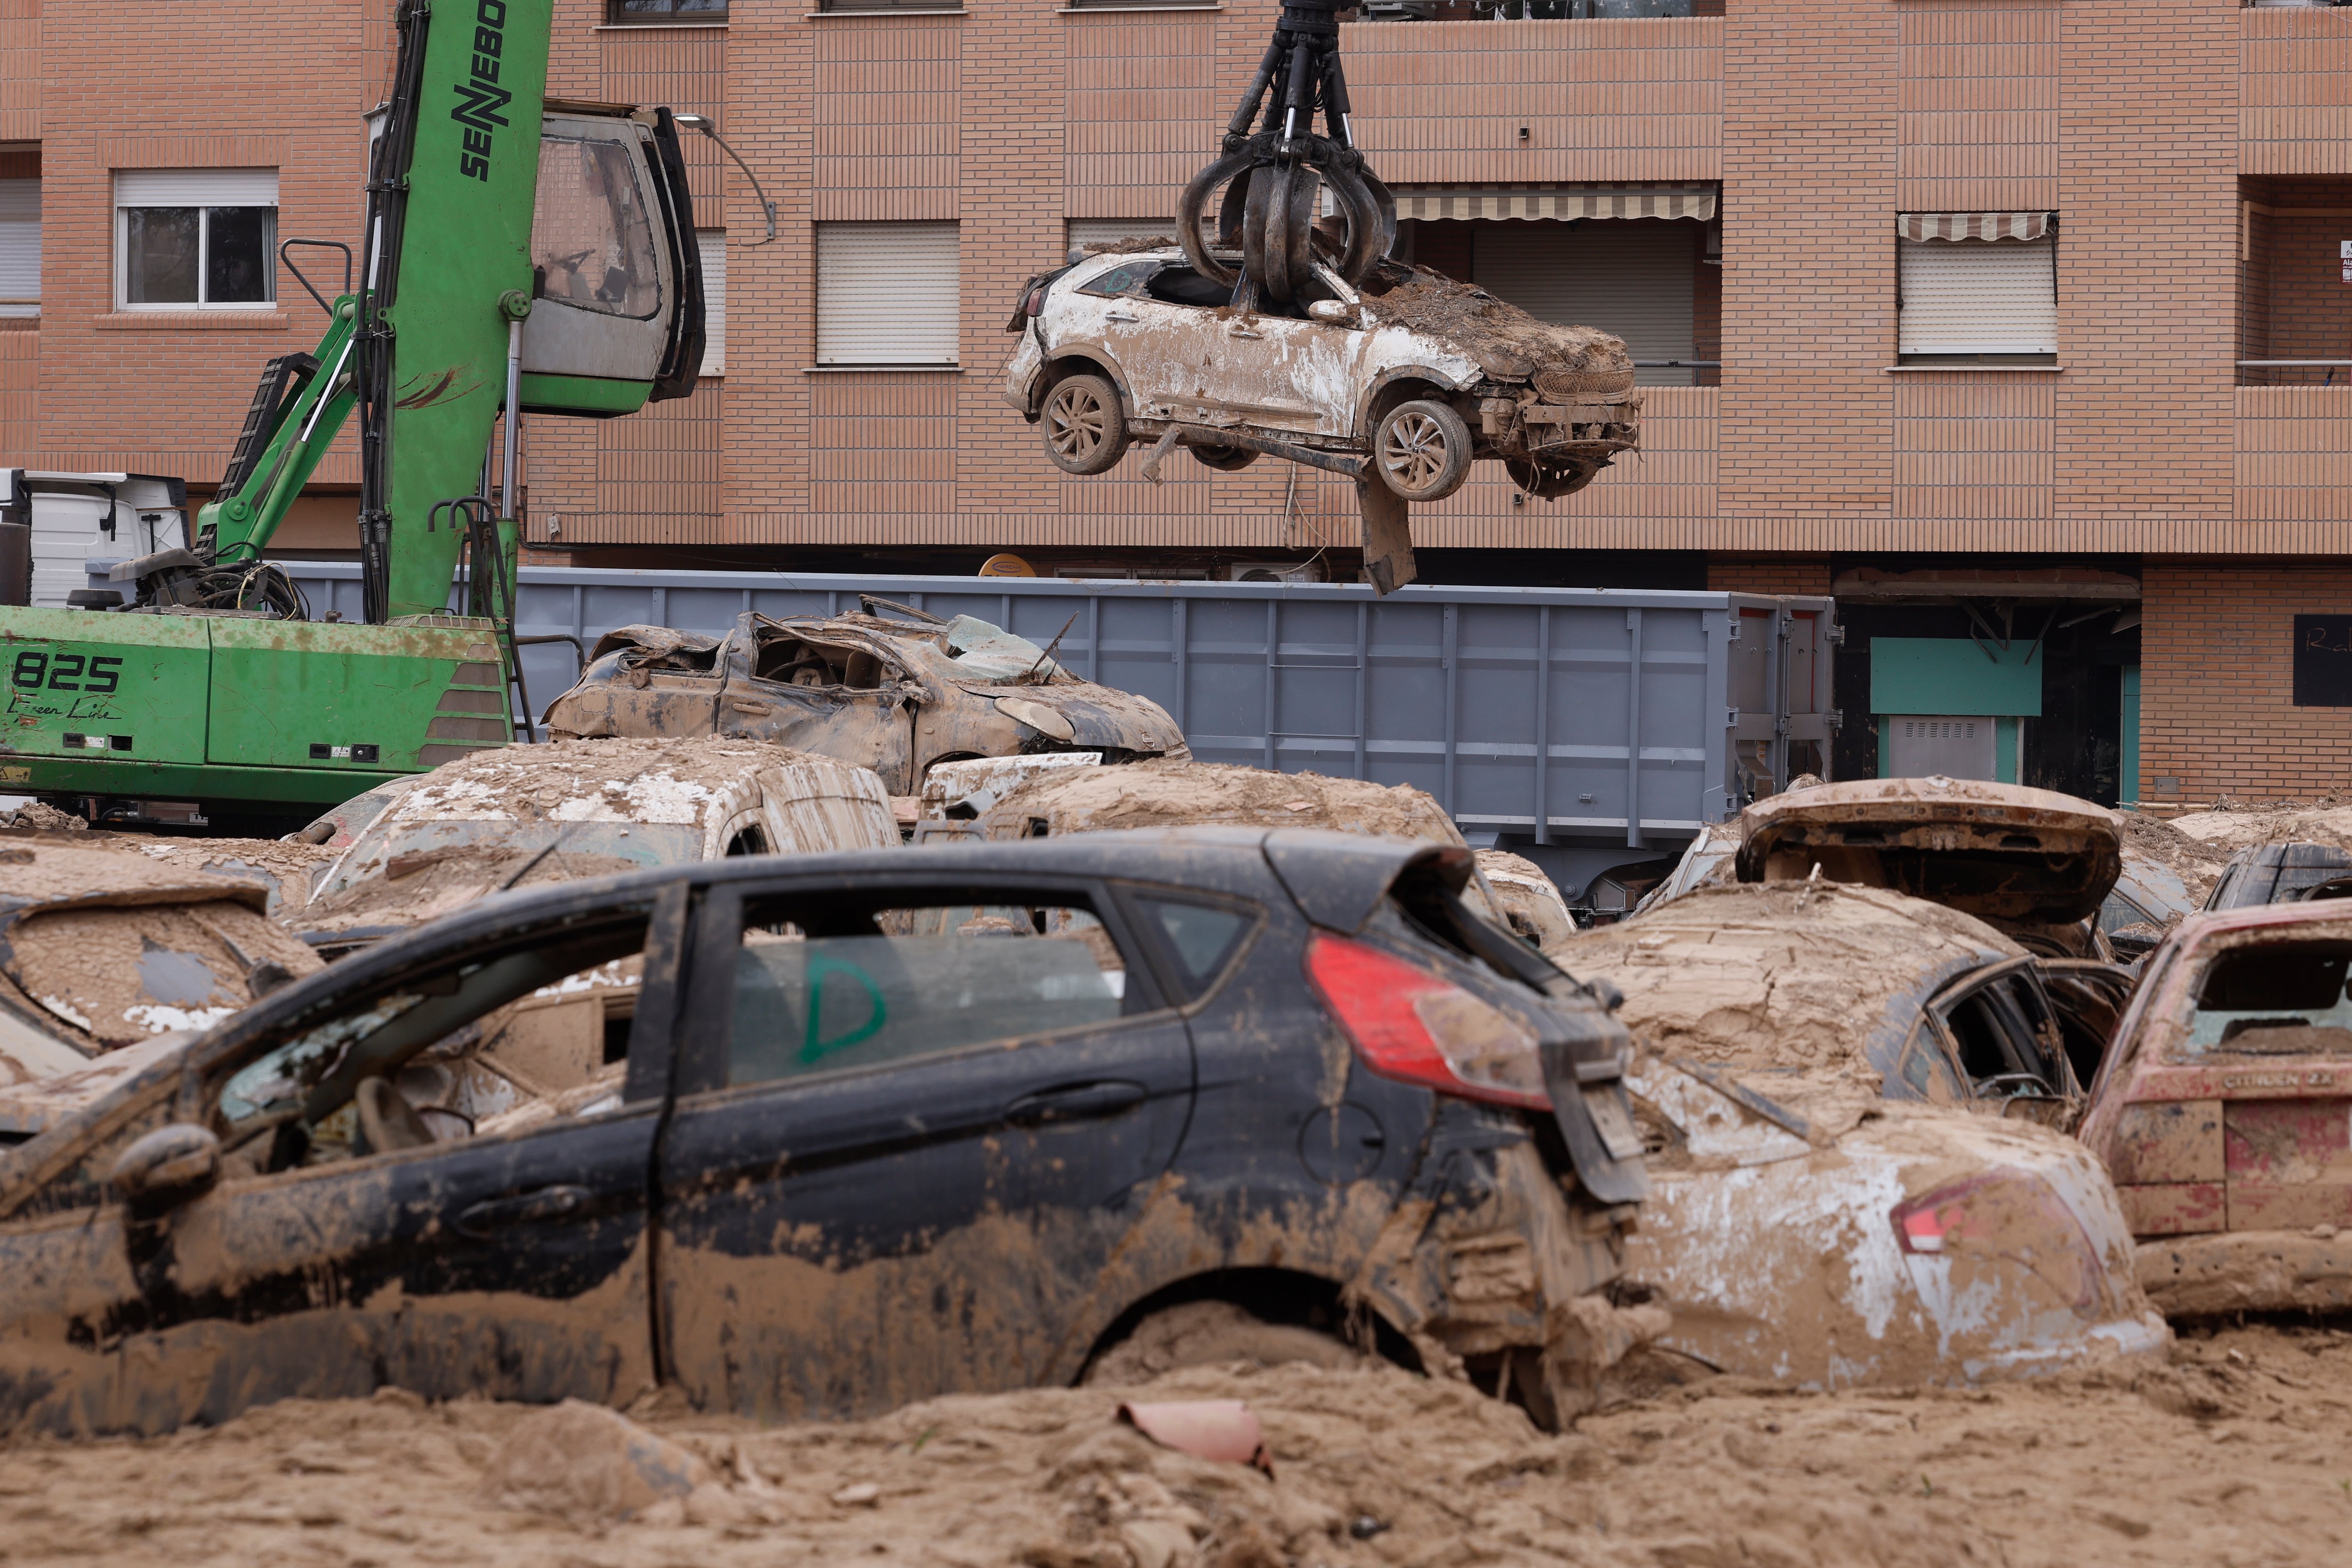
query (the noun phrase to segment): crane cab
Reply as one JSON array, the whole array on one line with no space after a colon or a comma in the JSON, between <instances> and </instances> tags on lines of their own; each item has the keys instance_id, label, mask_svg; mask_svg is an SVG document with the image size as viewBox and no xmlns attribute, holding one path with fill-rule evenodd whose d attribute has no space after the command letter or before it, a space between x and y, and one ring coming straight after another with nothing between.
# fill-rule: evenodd
<instances>
[{"instance_id":1,"label":"crane cab","mask_svg":"<svg viewBox=\"0 0 2352 1568\"><path fill-rule=\"evenodd\" d=\"M525 412L603 416L631 413L648 401L684 396L693 388L703 355L704 322L699 258L677 129L668 110L551 100L543 120L530 244L533 304L522 333L520 403Z\"/></svg>"}]
</instances>

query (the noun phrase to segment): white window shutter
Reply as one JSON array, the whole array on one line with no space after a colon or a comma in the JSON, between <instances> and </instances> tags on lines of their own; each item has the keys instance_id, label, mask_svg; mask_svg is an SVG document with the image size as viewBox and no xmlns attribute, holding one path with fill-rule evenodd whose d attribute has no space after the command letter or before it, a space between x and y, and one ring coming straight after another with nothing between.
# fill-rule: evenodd
<instances>
[{"instance_id":1,"label":"white window shutter","mask_svg":"<svg viewBox=\"0 0 2352 1568\"><path fill-rule=\"evenodd\" d=\"M700 374L723 377L725 371L727 256L724 232L705 230L696 234L699 254L705 308L705 347Z\"/></svg>"},{"instance_id":2,"label":"white window shutter","mask_svg":"<svg viewBox=\"0 0 2352 1568\"><path fill-rule=\"evenodd\" d=\"M114 205L119 207L275 206L278 205L278 172L274 169L166 169L159 170L118 170L114 175Z\"/></svg>"},{"instance_id":3,"label":"white window shutter","mask_svg":"<svg viewBox=\"0 0 2352 1568\"><path fill-rule=\"evenodd\" d=\"M954 222L834 223L818 226L816 363L820 366L954 366L959 363L961 314L959 229Z\"/></svg>"},{"instance_id":4,"label":"white window shutter","mask_svg":"<svg viewBox=\"0 0 2352 1568\"><path fill-rule=\"evenodd\" d=\"M0 317L37 316L40 293L41 253L40 181L37 178L0 179Z\"/></svg>"},{"instance_id":5,"label":"white window shutter","mask_svg":"<svg viewBox=\"0 0 2352 1568\"><path fill-rule=\"evenodd\" d=\"M1905 354L2055 354L2057 316L2053 274L2053 237L2032 241L1898 241L1902 300L1898 350Z\"/></svg>"}]
</instances>

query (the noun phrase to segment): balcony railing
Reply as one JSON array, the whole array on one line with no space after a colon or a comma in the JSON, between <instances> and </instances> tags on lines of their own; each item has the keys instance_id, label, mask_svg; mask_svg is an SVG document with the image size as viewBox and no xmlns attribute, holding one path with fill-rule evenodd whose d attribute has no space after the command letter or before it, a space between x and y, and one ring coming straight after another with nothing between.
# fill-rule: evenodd
<instances>
[{"instance_id":1,"label":"balcony railing","mask_svg":"<svg viewBox=\"0 0 2352 1568\"><path fill-rule=\"evenodd\" d=\"M2352 387L2352 359L2245 359L2235 362L2240 386L2336 385Z\"/></svg>"},{"instance_id":2,"label":"balcony railing","mask_svg":"<svg viewBox=\"0 0 2352 1568\"><path fill-rule=\"evenodd\" d=\"M1724 15L1725 0L1365 0L1361 14L1366 20L1450 20L1599 19L1718 16Z\"/></svg>"}]
</instances>

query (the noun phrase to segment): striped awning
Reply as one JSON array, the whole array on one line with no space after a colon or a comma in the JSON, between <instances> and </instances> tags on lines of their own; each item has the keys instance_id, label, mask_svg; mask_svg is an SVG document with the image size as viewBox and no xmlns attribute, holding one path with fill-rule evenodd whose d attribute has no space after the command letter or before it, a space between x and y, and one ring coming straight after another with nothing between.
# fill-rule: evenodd
<instances>
[{"instance_id":1,"label":"striped awning","mask_svg":"<svg viewBox=\"0 0 2352 1568\"><path fill-rule=\"evenodd\" d=\"M1904 213L1896 215L1899 237L1912 241L2002 240L2040 240L2055 226L2057 215L2052 212L2021 212Z\"/></svg>"},{"instance_id":2,"label":"striped awning","mask_svg":"<svg viewBox=\"0 0 2352 1568\"><path fill-rule=\"evenodd\" d=\"M1717 186L1620 184L1517 187L1399 187L1394 190L1399 217L1423 220L1550 220L1654 218L1710 220L1717 214Z\"/></svg>"}]
</instances>

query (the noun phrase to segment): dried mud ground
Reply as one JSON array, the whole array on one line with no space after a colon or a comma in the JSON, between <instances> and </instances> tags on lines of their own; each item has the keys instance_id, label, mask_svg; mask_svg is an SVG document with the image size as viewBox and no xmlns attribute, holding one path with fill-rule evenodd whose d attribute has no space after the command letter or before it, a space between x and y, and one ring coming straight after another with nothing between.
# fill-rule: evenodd
<instances>
[{"instance_id":1,"label":"dried mud ground","mask_svg":"<svg viewBox=\"0 0 2352 1568\"><path fill-rule=\"evenodd\" d=\"M1387 1371L1195 1369L1150 1384L1152 1397L1244 1397L1263 1418L1276 1479L1161 1450L1113 1418L1118 1394L1094 1389L933 1400L864 1424L768 1427L640 1405L643 1425L700 1457L718 1479L619 1524L520 1510L494 1502L485 1479L528 1445L509 1441L529 1409L471 1400L430 1408L408 1397L268 1406L225 1426L150 1441L18 1442L0 1451L0 1561L173 1564L1027 1564L1034 1568L1356 1568L1554 1563L1709 1568L1817 1564L2304 1564L2352 1560L2352 1334L2328 1326L2265 1324L2185 1335L2169 1363L1979 1391L1875 1391L1806 1396L1722 1381L1592 1416L1556 1437L1467 1389Z\"/></svg>"}]
</instances>

